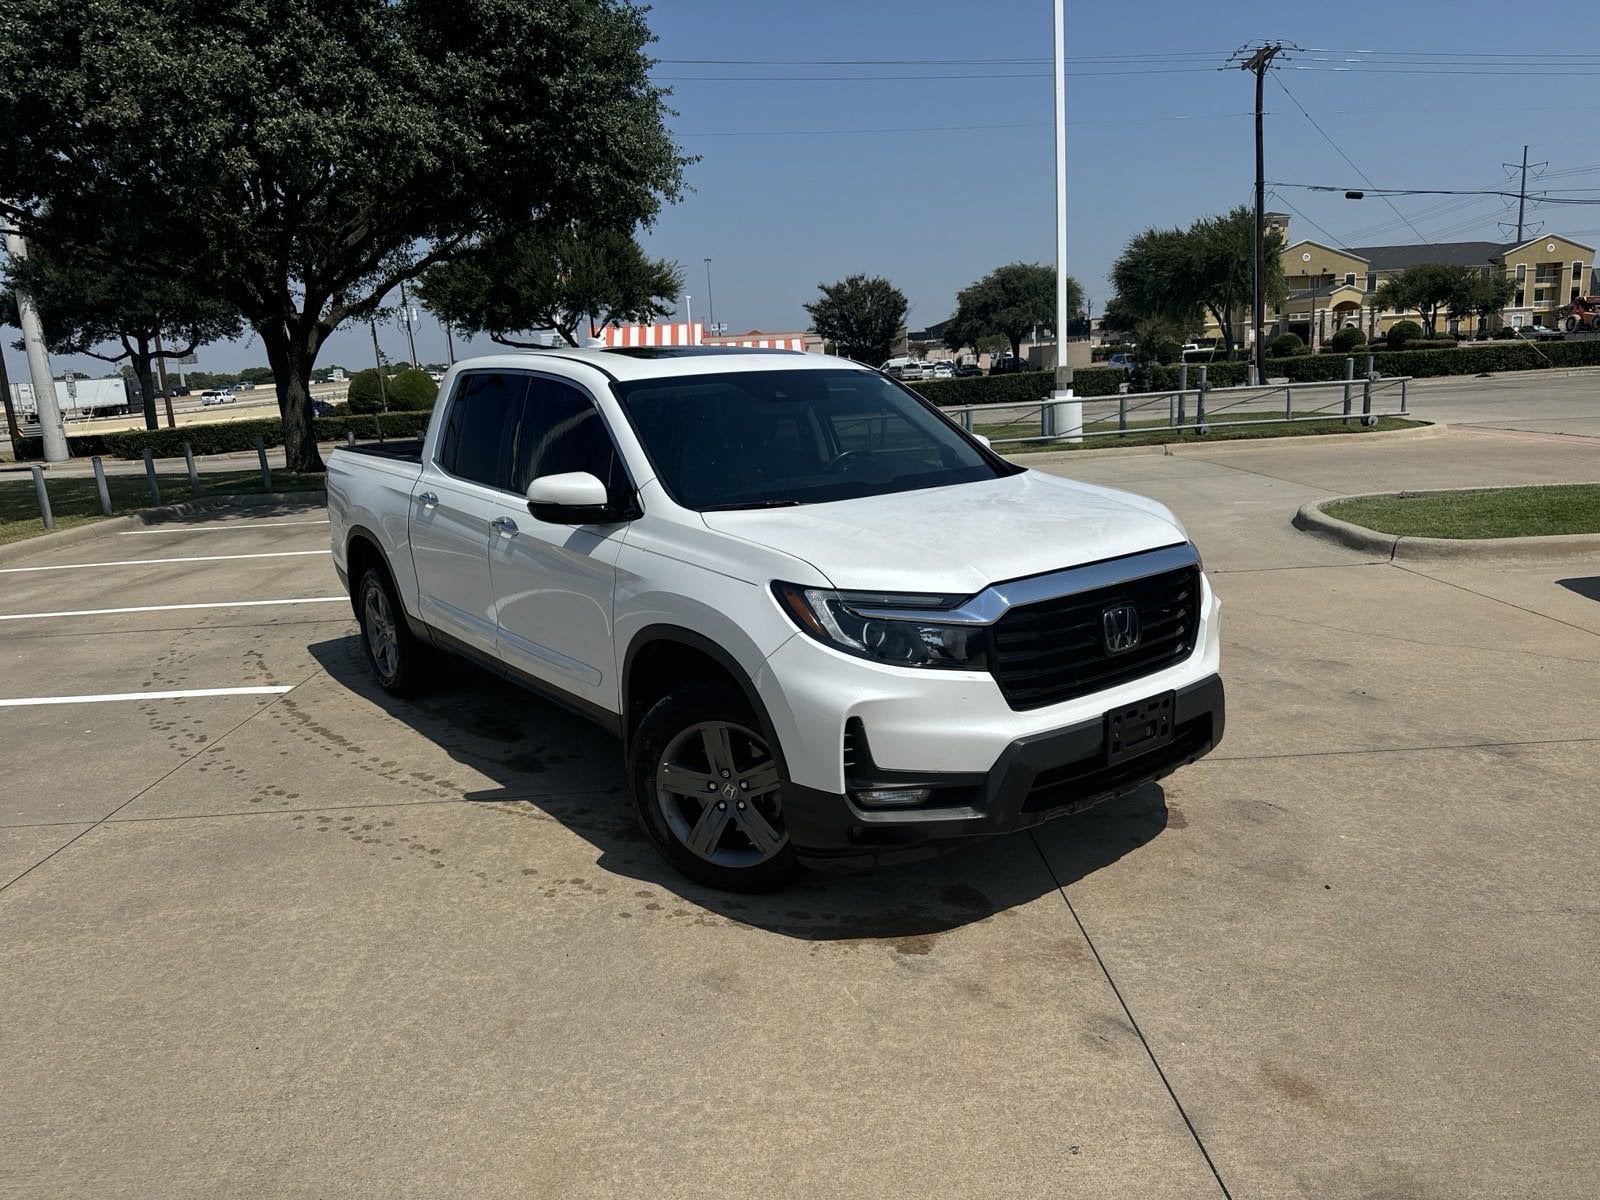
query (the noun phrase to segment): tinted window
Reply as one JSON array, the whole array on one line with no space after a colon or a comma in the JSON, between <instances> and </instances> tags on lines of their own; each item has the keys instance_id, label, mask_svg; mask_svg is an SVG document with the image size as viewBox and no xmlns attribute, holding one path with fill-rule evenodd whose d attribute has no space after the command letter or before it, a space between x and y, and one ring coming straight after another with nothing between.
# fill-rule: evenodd
<instances>
[{"instance_id":1,"label":"tinted window","mask_svg":"<svg viewBox=\"0 0 1600 1200\"><path fill-rule=\"evenodd\" d=\"M521 424L518 431L512 487L523 493L532 480L542 476L585 471L604 482L614 501L619 499L625 478L609 432L589 396L578 388L554 380L536 378L525 399Z\"/></svg>"},{"instance_id":2,"label":"tinted window","mask_svg":"<svg viewBox=\"0 0 1600 1200\"><path fill-rule=\"evenodd\" d=\"M522 374L474 372L465 376L456 393L441 438L438 462L442 469L460 478L499 488L509 489L511 480L511 452L514 433L530 377Z\"/></svg>"},{"instance_id":3,"label":"tinted window","mask_svg":"<svg viewBox=\"0 0 1600 1200\"><path fill-rule=\"evenodd\" d=\"M744 372L648 380L616 385L616 390L664 486L679 503L694 509L827 501L968 482L1010 473L909 392L878 374L855 370L806 369Z\"/></svg>"}]
</instances>

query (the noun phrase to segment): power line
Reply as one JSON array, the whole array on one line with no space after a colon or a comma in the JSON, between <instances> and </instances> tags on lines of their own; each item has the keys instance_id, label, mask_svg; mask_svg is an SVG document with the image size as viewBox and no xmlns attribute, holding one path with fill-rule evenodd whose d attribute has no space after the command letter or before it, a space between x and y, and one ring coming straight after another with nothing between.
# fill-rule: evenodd
<instances>
[{"instance_id":1,"label":"power line","mask_svg":"<svg viewBox=\"0 0 1600 1200\"><path fill-rule=\"evenodd\" d=\"M661 58L654 62L676 65L761 66L872 66L907 65L925 66L940 65L1028 64L1049 65L1053 61L1048 57L973 57L969 58L913 58L857 59L847 58L793 59L777 58L743 59ZM1189 60L1211 62L1223 51L1209 52L1183 52L1140 54L1078 55L1068 57L1067 62L1152 62Z\"/></svg>"},{"instance_id":2,"label":"power line","mask_svg":"<svg viewBox=\"0 0 1600 1200\"><path fill-rule=\"evenodd\" d=\"M1003 123L907 127L747 130L680 132L679 137L765 137L788 136L825 136L965 132L1051 127L1051 122ZM1068 121L1068 126L1087 126L1247 117L1253 115L1248 112L1195 114L1142 117L1107 118L1103 120Z\"/></svg>"},{"instance_id":3,"label":"power line","mask_svg":"<svg viewBox=\"0 0 1600 1200\"><path fill-rule=\"evenodd\" d=\"M1338 248L1343 249L1349 249L1349 244L1335 236L1296 207L1289 199L1273 189L1269 194L1271 199L1288 207L1293 214L1318 231Z\"/></svg>"},{"instance_id":4,"label":"power line","mask_svg":"<svg viewBox=\"0 0 1600 1200\"><path fill-rule=\"evenodd\" d=\"M1465 196L1498 196L1517 199L1519 192L1491 189L1479 189L1378 188L1369 183L1364 193L1379 197L1430 195ZM1572 196L1557 196L1540 193L1531 193L1528 198L1536 204L1600 205L1600 198L1587 198ZM1346 185L1308 184L1283 181L1272 181L1271 186L1277 188L1285 187L1320 192L1362 192L1363 189L1353 188ZM1600 191L1600 188L1570 189L1576 191Z\"/></svg>"},{"instance_id":5,"label":"power line","mask_svg":"<svg viewBox=\"0 0 1600 1200\"><path fill-rule=\"evenodd\" d=\"M694 75L686 76L662 75L652 77L657 82L739 82L756 83L779 82L883 82L937 80L994 80L1052 78L1050 71L1033 72L985 73L795 75ZM1075 78L1090 78L1120 76L1139 76L1210 72L1210 67L1158 67L1147 70L1110 70L1068 71L1068 75Z\"/></svg>"},{"instance_id":6,"label":"power line","mask_svg":"<svg viewBox=\"0 0 1600 1200\"><path fill-rule=\"evenodd\" d=\"M1317 131L1370 187L1374 186L1368 178L1353 161L1310 114L1275 73L1273 79ZM1385 203L1400 217L1418 238L1426 244L1429 240L1394 204L1388 197L1384 196Z\"/></svg>"}]
</instances>

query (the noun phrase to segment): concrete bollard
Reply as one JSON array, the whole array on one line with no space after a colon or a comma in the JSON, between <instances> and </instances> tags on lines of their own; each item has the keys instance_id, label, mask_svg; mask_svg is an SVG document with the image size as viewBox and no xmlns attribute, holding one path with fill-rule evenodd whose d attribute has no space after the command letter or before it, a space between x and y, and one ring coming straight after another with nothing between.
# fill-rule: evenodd
<instances>
[{"instance_id":1,"label":"concrete bollard","mask_svg":"<svg viewBox=\"0 0 1600 1200\"><path fill-rule=\"evenodd\" d=\"M188 442L183 442L182 447L186 463L192 497L198 497L200 493L200 483L191 447Z\"/></svg>"},{"instance_id":2,"label":"concrete bollard","mask_svg":"<svg viewBox=\"0 0 1600 1200\"><path fill-rule=\"evenodd\" d=\"M100 507L103 515L111 517L113 510L101 456L93 456L91 460Z\"/></svg>"},{"instance_id":3,"label":"concrete bollard","mask_svg":"<svg viewBox=\"0 0 1600 1200\"><path fill-rule=\"evenodd\" d=\"M157 505L161 504L159 486L152 451L148 448L144 448L143 455L149 496L152 504Z\"/></svg>"},{"instance_id":4,"label":"concrete bollard","mask_svg":"<svg viewBox=\"0 0 1600 1200\"><path fill-rule=\"evenodd\" d=\"M36 498L42 524L44 529L49 530L54 529L54 520L43 470L39 465L32 465L31 471L36 493Z\"/></svg>"}]
</instances>

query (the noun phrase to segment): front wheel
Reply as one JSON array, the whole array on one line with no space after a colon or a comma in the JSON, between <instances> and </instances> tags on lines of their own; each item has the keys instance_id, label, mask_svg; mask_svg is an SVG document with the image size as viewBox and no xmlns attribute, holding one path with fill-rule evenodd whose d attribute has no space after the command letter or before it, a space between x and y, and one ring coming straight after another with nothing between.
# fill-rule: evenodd
<instances>
[{"instance_id":1,"label":"front wheel","mask_svg":"<svg viewBox=\"0 0 1600 1200\"><path fill-rule=\"evenodd\" d=\"M784 824L782 805L783 773L746 702L730 690L688 684L663 696L643 717L630 745L628 773L637 815L652 843L673 866L694 880L720 889L749 892L774 890L792 879L799 867Z\"/></svg>"}]
</instances>

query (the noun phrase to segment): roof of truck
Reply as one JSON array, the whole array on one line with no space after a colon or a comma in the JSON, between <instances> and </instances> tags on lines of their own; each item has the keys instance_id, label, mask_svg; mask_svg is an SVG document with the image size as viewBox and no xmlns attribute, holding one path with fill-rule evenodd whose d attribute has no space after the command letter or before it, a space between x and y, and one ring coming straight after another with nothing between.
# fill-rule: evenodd
<instances>
[{"instance_id":1,"label":"roof of truck","mask_svg":"<svg viewBox=\"0 0 1600 1200\"><path fill-rule=\"evenodd\" d=\"M647 348L558 348L532 350L461 360L455 365L464 368L495 367L528 367L540 360L577 363L597 369L612 379L622 381L755 370L838 369L871 370L850 359L808 352L748 348L688 346Z\"/></svg>"}]
</instances>

